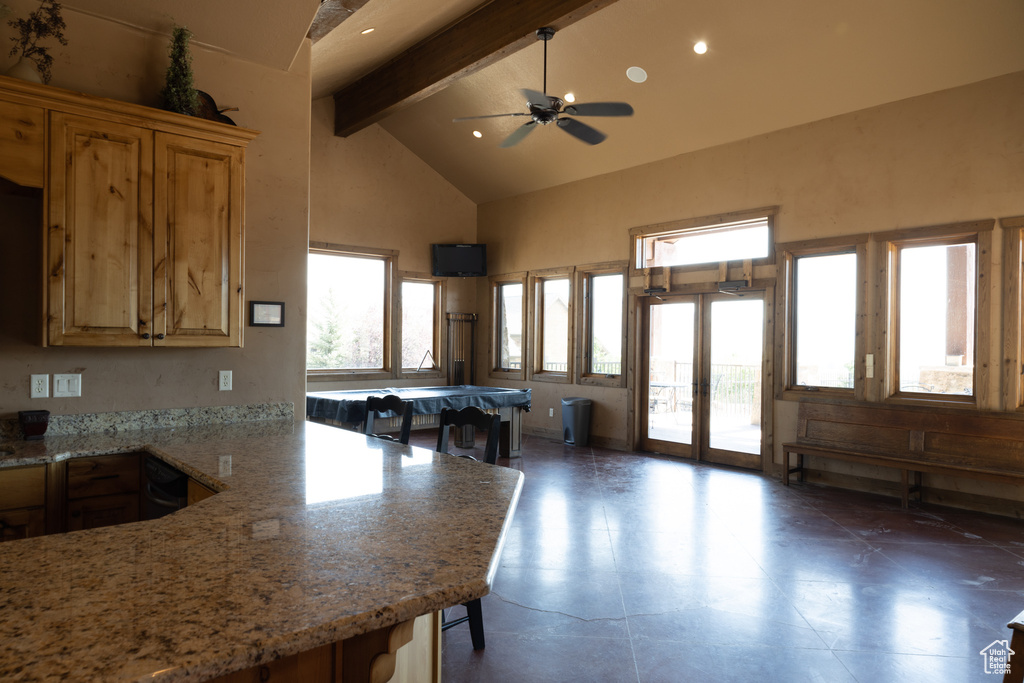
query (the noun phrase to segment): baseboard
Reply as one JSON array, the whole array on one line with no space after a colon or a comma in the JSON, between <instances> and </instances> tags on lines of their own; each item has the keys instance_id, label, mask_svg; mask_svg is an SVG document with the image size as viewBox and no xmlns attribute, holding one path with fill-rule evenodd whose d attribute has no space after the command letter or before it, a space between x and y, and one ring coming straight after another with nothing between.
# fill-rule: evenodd
<instances>
[{"instance_id":1,"label":"baseboard","mask_svg":"<svg viewBox=\"0 0 1024 683\"><path fill-rule=\"evenodd\" d=\"M594 447L612 450L629 451L628 444L625 439L618 439L595 435L588 436L588 447ZM545 428L530 428L528 429L524 427L523 433L529 435L561 442L563 438L562 430Z\"/></svg>"}]
</instances>

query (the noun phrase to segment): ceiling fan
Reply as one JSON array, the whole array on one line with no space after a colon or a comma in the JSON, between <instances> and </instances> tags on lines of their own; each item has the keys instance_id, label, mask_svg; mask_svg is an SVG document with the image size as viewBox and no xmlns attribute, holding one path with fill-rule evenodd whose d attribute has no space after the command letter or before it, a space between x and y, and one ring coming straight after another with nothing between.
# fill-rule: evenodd
<instances>
[{"instance_id":1,"label":"ceiling fan","mask_svg":"<svg viewBox=\"0 0 1024 683\"><path fill-rule=\"evenodd\" d=\"M522 112L455 118L452 122L458 122L477 119L505 117L510 116L528 116L532 119L518 128L498 146L505 148L512 147L520 142L539 125L554 123L561 129L588 144L595 145L606 139L606 134L569 116L593 116L616 117L631 116L634 112L632 106L624 102L597 102L566 105L563 99L530 89L521 89L522 94L526 97L528 112ZM555 34L555 28L546 27L536 30L537 39L544 41L544 90L547 91L547 43Z\"/></svg>"}]
</instances>

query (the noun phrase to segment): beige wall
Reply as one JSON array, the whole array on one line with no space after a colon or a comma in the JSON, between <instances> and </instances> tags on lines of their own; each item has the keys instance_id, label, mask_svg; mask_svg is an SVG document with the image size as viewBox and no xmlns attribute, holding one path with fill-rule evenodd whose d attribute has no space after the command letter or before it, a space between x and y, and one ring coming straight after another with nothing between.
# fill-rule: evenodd
<instances>
[{"instance_id":1,"label":"beige wall","mask_svg":"<svg viewBox=\"0 0 1024 683\"><path fill-rule=\"evenodd\" d=\"M773 205L780 206L776 224L778 242L1024 214L1024 125L1024 72L809 124L571 184L479 206L478 239L489 244L493 274L626 259L630 257L628 231L633 227ZM627 433L627 390L502 381L504 386L531 386L535 408L524 421L527 431L560 430L559 398L578 394L595 400L593 433L600 441L617 442ZM795 403L776 402L776 443L795 435ZM999 281L991 283L992 311L999 312ZM999 358L999 322L993 328L992 358ZM998 274L1000 239L997 229L993 259ZM486 285L478 286L478 299L486 301ZM486 357L480 356L479 372L486 371Z\"/></svg>"},{"instance_id":2,"label":"beige wall","mask_svg":"<svg viewBox=\"0 0 1024 683\"><path fill-rule=\"evenodd\" d=\"M244 349L86 349L41 347L41 198L37 192L26 197L0 193L0 417L13 418L18 410L45 409L61 414L198 406L239 405L266 402L295 402L301 419L304 393L305 262L307 243L310 60L308 43L304 44L290 72L274 70L193 46L193 64L197 87L210 93L220 105L240 107L231 115L240 125L263 131L248 147L246 165L245 299L285 301L287 328L244 328ZM69 46L58 50L52 85L150 106L156 106L167 62L167 38L69 11L65 13ZM82 398L29 399L29 374L82 372ZM233 370L234 391L217 391L217 371ZM33 3L9 2L19 16L34 7ZM5 40L10 29L3 24L0 34Z\"/></svg>"},{"instance_id":3,"label":"beige wall","mask_svg":"<svg viewBox=\"0 0 1024 683\"><path fill-rule=\"evenodd\" d=\"M430 274L430 244L435 243L476 243L476 205L379 126L373 125L344 139L333 135L334 101L328 96L312 103L310 215L310 240L350 246L398 250L397 270ZM447 310L451 312L474 312L477 305L474 278L449 278ZM310 390L351 389L383 385L392 386L443 384L445 380L434 378L426 381L413 380L314 382Z\"/></svg>"}]
</instances>

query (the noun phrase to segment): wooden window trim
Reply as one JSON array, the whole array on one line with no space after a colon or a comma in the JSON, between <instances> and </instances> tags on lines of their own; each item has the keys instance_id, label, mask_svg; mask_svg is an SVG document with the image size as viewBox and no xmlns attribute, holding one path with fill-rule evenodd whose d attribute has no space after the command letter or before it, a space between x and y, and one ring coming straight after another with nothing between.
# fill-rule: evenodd
<instances>
[{"instance_id":1,"label":"wooden window trim","mask_svg":"<svg viewBox=\"0 0 1024 683\"><path fill-rule=\"evenodd\" d=\"M879 297L879 311L884 313L885 325L877 333L875 375L883 379L880 398L883 402L895 405L938 405L971 409L988 409L991 321L989 284L992 276L991 249L994 220L986 219L944 225L902 229L873 235L873 240L878 244L883 268L883 296ZM963 396L901 392L898 387L899 321L898 303L899 287L897 260L900 249L907 247L956 244L974 242L976 247L975 353L973 375L973 392L971 396ZM885 366L880 369L878 359L884 359Z\"/></svg>"},{"instance_id":2,"label":"wooden window trim","mask_svg":"<svg viewBox=\"0 0 1024 683\"><path fill-rule=\"evenodd\" d=\"M524 359L529 358L527 373L527 379L534 381L558 383L572 383L574 375L574 358L575 306L574 266L528 272L528 281L528 322L529 328L526 335L532 348L528 355L524 352ZM542 300L544 283L552 280L566 280L569 288L567 319L566 349L567 369L563 371L551 371L543 369L544 329Z\"/></svg>"},{"instance_id":3,"label":"wooden window trim","mask_svg":"<svg viewBox=\"0 0 1024 683\"><path fill-rule=\"evenodd\" d=\"M527 329L527 304L529 293L527 285L527 272L518 272L489 277L490 301L490 325L488 351L488 376L495 379L514 380L526 380L526 369L529 350L529 337ZM498 328L500 324L499 303L500 287L506 284L522 284L523 304L521 308L521 327L523 336L521 346L523 362L520 369L504 369L499 367L500 359L500 337Z\"/></svg>"},{"instance_id":4,"label":"wooden window trim","mask_svg":"<svg viewBox=\"0 0 1024 683\"><path fill-rule=\"evenodd\" d=\"M398 277L395 265L399 252L395 250L389 250L321 242L310 241L308 252L312 253L383 260L385 267L385 273L383 349L383 361L385 367L377 369L306 369L307 382L321 382L361 380L394 379L396 375L394 360L394 347L392 342L394 305L393 301L395 288L398 284Z\"/></svg>"},{"instance_id":5,"label":"wooden window trim","mask_svg":"<svg viewBox=\"0 0 1024 683\"><path fill-rule=\"evenodd\" d=\"M866 346L865 340L866 310L866 291L868 275L867 254L868 234L794 242L776 245L777 283L776 319L783 323L776 326L776 363L779 370L776 374L775 398L782 400L830 401L855 399L864 401L866 372L865 362ZM796 311L795 306L795 262L800 257L854 252L857 258L856 274L857 282L855 308L854 387L850 389L823 387L806 387L795 384Z\"/></svg>"},{"instance_id":6,"label":"wooden window trim","mask_svg":"<svg viewBox=\"0 0 1024 683\"><path fill-rule=\"evenodd\" d=\"M584 385L621 388L626 386L627 366L627 332L629 301L628 282L628 261L619 261L577 266L575 282L576 312L576 328L579 332L575 346L575 382ZM620 274L623 280L622 333L620 367L619 375L596 374L588 372L589 364L589 349L592 332L591 307L589 299L592 276Z\"/></svg>"},{"instance_id":7,"label":"wooden window trim","mask_svg":"<svg viewBox=\"0 0 1024 683\"><path fill-rule=\"evenodd\" d=\"M447 304L447 278L433 276L427 273L399 271L395 300L396 309L393 314L393 318L396 322L396 332L393 346L395 354L393 365L397 370L397 376L404 379L429 378L439 378L446 377L447 369L447 360L445 351L447 344L447 325L444 316ZM433 337L435 369L418 371L413 368L402 368L403 324L403 314L402 285L406 282L433 284L435 289L433 320Z\"/></svg>"},{"instance_id":8,"label":"wooden window trim","mask_svg":"<svg viewBox=\"0 0 1024 683\"><path fill-rule=\"evenodd\" d=\"M696 232L701 228L715 228L724 224L766 217L768 226L768 254L764 257L750 260L754 266L773 265L775 261L774 239L775 235L775 219L779 211L778 205L749 210L744 210L636 227L629 230L630 242L629 278L643 276L645 270L663 267L637 268L637 258L638 248L645 238L675 233ZM720 270L720 262L698 264L669 266L670 270L678 273ZM730 265L742 265L743 259L724 262Z\"/></svg>"},{"instance_id":9,"label":"wooden window trim","mask_svg":"<svg viewBox=\"0 0 1024 683\"><path fill-rule=\"evenodd\" d=\"M1024 292L1024 216L1001 218L999 222L1003 232L1003 259L1002 318L1004 327L1001 396L1002 409L1007 411L1024 412L1024 357Z\"/></svg>"}]
</instances>

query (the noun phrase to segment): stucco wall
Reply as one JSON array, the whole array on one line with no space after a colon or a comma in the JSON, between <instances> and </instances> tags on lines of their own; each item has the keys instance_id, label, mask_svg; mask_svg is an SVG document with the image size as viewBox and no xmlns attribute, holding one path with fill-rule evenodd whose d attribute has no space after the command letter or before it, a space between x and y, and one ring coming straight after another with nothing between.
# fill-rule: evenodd
<instances>
[{"instance_id":1,"label":"stucco wall","mask_svg":"<svg viewBox=\"0 0 1024 683\"><path fill-rule=\"evenodd\" d=\"M326 97L312 102L310 214L310 241L399 251L395 266L401 271L430 274L430 244L435 243L476 243L476 205L379 126L373 125L346 138L336 137L333 132L334 98ZM475 278L448 278L448 312L474 312L476 308ZM352 389L382 385L380 381L351 380L343 382L313 382L309 390ZM389 386L445 384L444 379L390 380L383 383Z\"/></svg>"},{"instance_id":2,"label":"stucco wall","mask_svg":"<svg viewBox=\"0 0 1024 683\"><path fill-rule=\"evenodd\" d=\"M488 242L495 274L631 258L627 231L633 227L767 206L779 205L775 238L779 242L1024 214L1024 72L800 126L531 194L479 206L479 241ZM504 381L505 386L532 386L535 408L525 419L526 430L560 429L558 399L572 394L595 400L593 435L615 442L628 431L626 390ZM776 401L775 443L794 436L796 403ZM997 315L992 330L991 358L999 358L1000 329ZM991 285L992 311L1000 311L998 276ZM993 261L996 274L1000 273L1000 235L995 235ZM486 302L487 286L480 284L477 297ZM481 355L478 371L486 371L486 357ZM990 391L998 393L998 373ZM554 419L548 417L548 407L556 407Z\"/></svg>"},{"instance_id":3,"label":"stucco wall","mask_svg":"<svg viewBox=\"0 0 1024 683\"><path fill-rule=\"evenodd\" d=\"M201 406L238 405L265 402L295 402L301 419L304 393L305 262L307 247L310 60L308 41L302 48L290 72L269 69L193 45L193 65L197 87L212 94L220 106L239 106L231 115L239 125L263 131L248 147L246 162L245 253L245 299L285 301L287 314L287 328L244 328L244 349L110 349L42 348L39 344L42 324L41 199L39 193L20 196L0 195L0 348L0 418L14 417L19 410L44 409L63 414ZM57 50L51 85L155 107L166 67L168 38L66 10L68 47ZM82 373L82 398L29 399L29 374ZM219 392L216 383L218 370L233 370L233 392ZM33 3L11 2L16 15L32 10ZM11 29L3 23L0 36L5 39ZM6 58L0 62L0 70L7 68Z\"/></svg>"}]
</instances>

